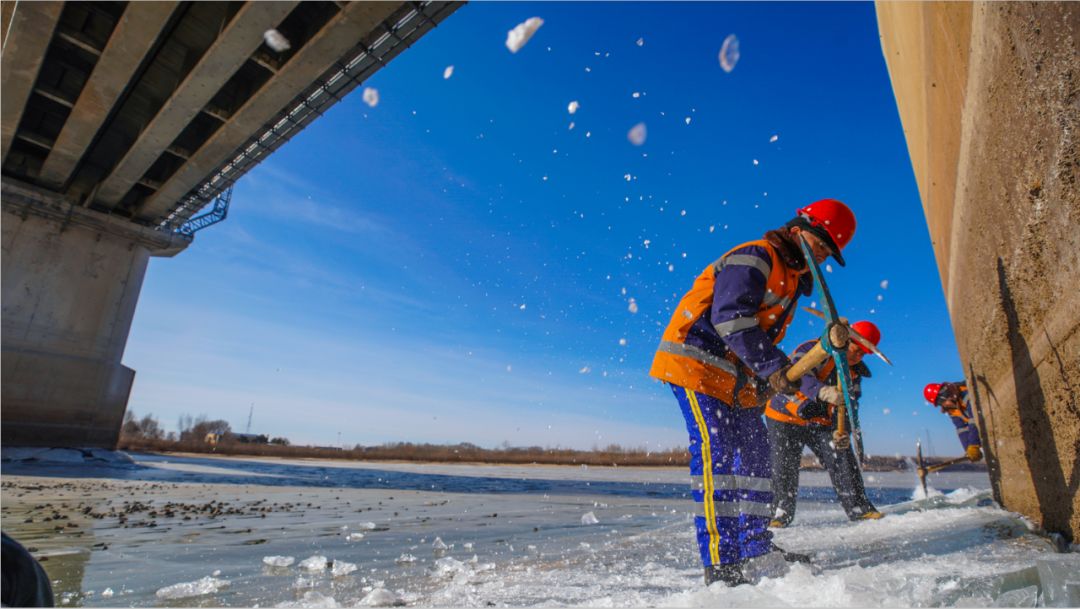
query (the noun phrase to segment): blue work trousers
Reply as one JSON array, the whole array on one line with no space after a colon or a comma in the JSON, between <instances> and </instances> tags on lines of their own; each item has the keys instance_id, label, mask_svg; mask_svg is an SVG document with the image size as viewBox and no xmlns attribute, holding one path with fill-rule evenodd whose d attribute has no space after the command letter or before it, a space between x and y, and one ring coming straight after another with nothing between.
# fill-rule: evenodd
<instances>
[{"instance_id":1,"label":"blue work trousers","mask_svg":"<svg viewBox=\"0 0 1080 609\"><path fill-rule=\"evenodd\" d=\"M734 563L767 553L772 549L772 534L767 528L772 515L771 466L767 431L762 418L762 409L733 407L714 397L671 385L685 418L688 431L693 500L700 505L700 513L694 517L700 555L705 566Z\"/></svg>"}]
</instances>

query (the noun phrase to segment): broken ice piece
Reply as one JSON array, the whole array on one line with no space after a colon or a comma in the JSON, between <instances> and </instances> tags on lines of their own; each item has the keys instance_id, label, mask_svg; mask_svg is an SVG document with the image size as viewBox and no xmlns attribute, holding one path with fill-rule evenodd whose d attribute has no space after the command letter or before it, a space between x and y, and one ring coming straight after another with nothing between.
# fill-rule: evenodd
<instances>
[{"instance_id":1,"label":"broken ice piece","mask_svg":"<svg viewBox=\"0 0 1080 609\"><path fill-rule=\"evenodd\" d=\"M647 134L645 123L642 122L637 124L628 131L627 138L634 146L640 146L644 144L646 140Z\"/></svg>"},{"instance_id":2,"label":"broken ice piece","mask_svg":"<svg viewBox=\"0 0 1080 609\"><path fill-rule=\"evenodd\" d=\"M718 56L720 64L723 70L728 73L732 72L736 65L740 57L739 41L733 33L725 38Z\"/></svg>"},{"instance_id":3,"label":"broken ice piece","mask_svg":"<svg viewBox=\"0 0 1080 609\"><path fill-rule=\"evenodd\" d=\"M538 17L532 17L521 23L508 32L505 44L512 53L515 53L523 47L531 38L539 28L543 25L544 21Z\"/></svg>"},{"instance_id":4,"label":"broken ice piece","mask_svg":"<svg viewBox=\"0 0 1080 609\"><path fill-rule=\"evenodd\" d=\"M363 101L371 107L375 107L379 102L379 94L377 89L371 87L367 87L363 90L362 97Z\"/></svg>"},{"instance_id":5,"label":"broken ice piece","mask_svg":"<svg viewBox=\"0 0 1080 609\"><path fill-rule=\"evenodd\" d=\"M264 32L263 38L266 44L273 50L279 53L289 50L291 47L289 40L276 29L269 29Z\"/></svg>"}]
</instances>

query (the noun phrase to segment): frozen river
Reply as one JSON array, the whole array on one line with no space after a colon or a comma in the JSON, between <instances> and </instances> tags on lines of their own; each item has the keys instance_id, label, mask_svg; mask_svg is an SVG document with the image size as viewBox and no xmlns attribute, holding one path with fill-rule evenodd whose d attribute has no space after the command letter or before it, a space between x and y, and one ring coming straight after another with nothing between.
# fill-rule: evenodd
<instances>
[{"instance_id":1,"label":"frozen river","mask_svg":"<svg viewBox=\"0 0 1080 609\"><path fill-rule=\"evenodd\" d=\"M912 473L868 473L867 492L887 517L879 521L848 523L823 472L803 472L798 515L793 526L776 533L778 545L814 556L814 566L796 565L787 576L733 589L704 588L693 538L687 474L680 469L372 463L133 454L133 464L69 464L13 462L3 463L3 529L33 549L54 581L58 604L70 606L334 606L371 605L450 606L944 606L1030 606L1035 602L1040 568L1060 571L1072 555L1055 555L1049 542L1031 533L1024 521L992 504L986 473L937 474L930 500L912 501L916 480Z\"/></svg>"}]
</instances>

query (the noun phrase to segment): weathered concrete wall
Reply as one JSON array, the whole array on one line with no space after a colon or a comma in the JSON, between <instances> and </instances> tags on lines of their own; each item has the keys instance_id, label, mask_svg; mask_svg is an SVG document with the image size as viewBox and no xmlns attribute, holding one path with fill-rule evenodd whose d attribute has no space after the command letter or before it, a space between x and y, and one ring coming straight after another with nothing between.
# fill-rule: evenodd
<instances>
[{"instance_id":1,"label":"weathered concrete wall","mask_svg":"<svg viewBox=\"0 0 1080 609\"><path fill-rule=\"evenodd\" d=\"M72 205L53 195L4 179L2 189L2 350L0 388L2 403L2 441L6 445L90 446L115 447L135 372L120 364L149 257L153 254L172 255L184 248L188 242Z\"/></svg>"},{"instance_id":2,"label":"weathered concrete wall","mask_svg":"<svg viewBox=\"0 0 1080 609\"><path fill-rule=\"evenodd\" d=\"M1077 139L1080 128L1080 3L876 3L882 43L925 212L958 345L974 397L995 495L1006 508L1026 514L1045 529L1080 541L1080 285L1080 198L1077 191L1080 168Z\"/></svg>"}]
</instances>

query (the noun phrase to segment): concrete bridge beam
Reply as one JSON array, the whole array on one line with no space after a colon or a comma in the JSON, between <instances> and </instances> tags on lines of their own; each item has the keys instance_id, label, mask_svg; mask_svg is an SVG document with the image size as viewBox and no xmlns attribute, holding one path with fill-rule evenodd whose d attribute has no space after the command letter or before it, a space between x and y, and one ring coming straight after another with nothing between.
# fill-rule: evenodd
<instances>
[{"instance_id":1,"label":"concrete bridge beam","mask_svg":"<svg viewBox=\"0 0 1080 609\"><path fill-rule=\"evenodd\" d=\"M334 65L340 58L400 7L396 2L350 2L279 71L261 89L258 96L253 97L245 104L174 174L137 209L137 217L153 221L161 219L174 204L205 179L206 175L219 166L259 129L270 121L292 100Z\"/></svg>"},{"instance_id":2,"label":"concrete bridge beam","mask_svg":"<svg viewBox=\"0 0 1080 609\"><path fill-rule=\"evenodd\" d=\"M277 2L249 2L242 7L148 125L141 132L138 138L117 164L108 177L103 180L96 195L97 201L108 206L115 206L193 119L263 42L264 31L277 26L299 2L293 0Z\"/></svg>"},{"instance_id":3,"label":"concrete bridge beam","mask_svg":"<svg viewBox=\"0 0 1080 609\"><path fill-rule=\"evenodd\" d=\"M6 159L27 102L32 90L63 8L63 2L57 1L30 2L10 15L11 24L4 22L4 36L0 58L0 153L0 158Z\"/></svg>"},{"instance_id":4,"label":"concrete bridge beam","mask_svg":"<svg viewBox=\"0 0 1080 609\"><path fill-rule=\"evenodd\" d=\"M136 71L170 19L179 3L173 0L149 2L129 2L122 16L71 111L39 173L39 180L59 191L67 181Z\"/></svg>"},{"instance_id":5,"label":"concrete bridge beam","mask_svg":"<svg viewBox=\"0 0 1080 609\"><path fill-rule=\"evenodd\" d=\"M0 395L2 402L2 442L26 445L115 447L135 372L121 364L121 360L150 256L172 256L189 244L181 237L138 226L73 204L56 195L4 177L0 193L2 200L2 319Z\"/></svg>"}]
</instances>

